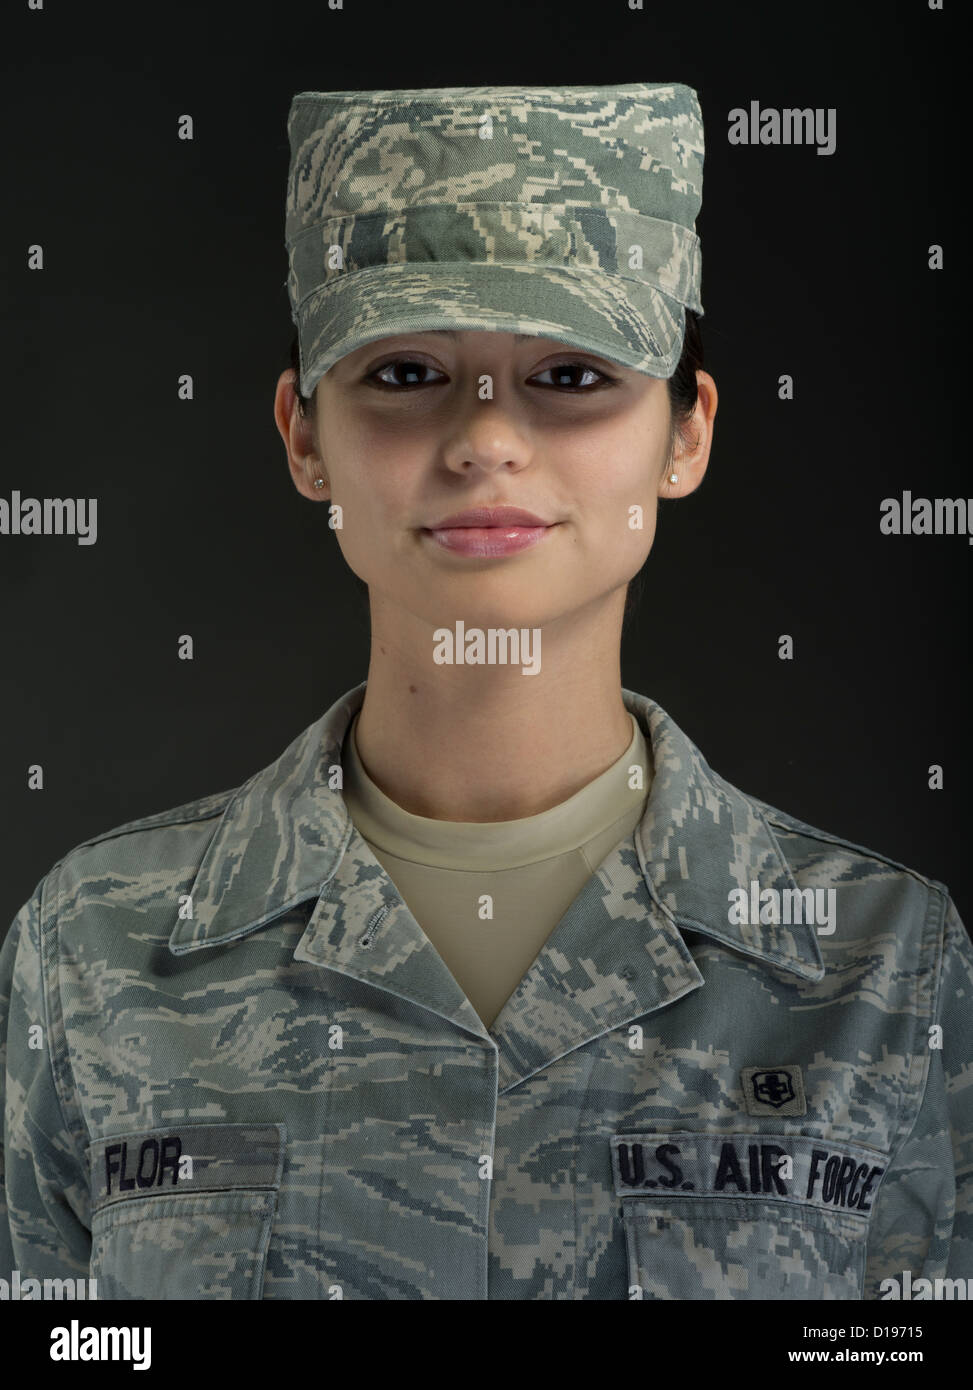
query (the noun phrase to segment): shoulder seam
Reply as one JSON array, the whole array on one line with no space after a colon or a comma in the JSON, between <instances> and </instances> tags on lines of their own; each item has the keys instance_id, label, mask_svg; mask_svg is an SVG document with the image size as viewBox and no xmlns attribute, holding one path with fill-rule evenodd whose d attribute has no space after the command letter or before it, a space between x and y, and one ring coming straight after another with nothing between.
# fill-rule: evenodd
<instances>
[{"instance_id":1,"label":"shoulder seam","mask_svg":"<svg viewBox=\"0 0 973 1390\"><path fill-rule=\"evenodd\" d=\"M949 889L944 883L882 853L811 825L747 793L743 793L747 800L758 809L765 819L779 829L795 831L816 842L827 845L837 845L856 852L866 858L886 864L908 874L926 887L949 897Z\"/></svg>"},{"instance_id":2,"label":"shoulder seam","mask_svg":"<svg viewBox=\"0 0 973 1390\"><path fill-rule=\"evenodd\" d=\"M238 787L197 799L167 810L130 821L85 839L77 844L60 859L57 864L76 850L140 830L210 819L224 811L229 802L241 788Z\"/></svg>"}]
</instances>

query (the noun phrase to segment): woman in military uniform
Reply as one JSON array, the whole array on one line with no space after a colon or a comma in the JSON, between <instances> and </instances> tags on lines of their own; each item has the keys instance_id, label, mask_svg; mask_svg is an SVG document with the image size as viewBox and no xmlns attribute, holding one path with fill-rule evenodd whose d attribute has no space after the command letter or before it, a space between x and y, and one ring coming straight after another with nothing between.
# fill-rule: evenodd
<instances>
[{"instance_id":1,"label":"woman in military uniform","mask_svg":"<svg viewBox=\"0 0 973 1390\"><path fill-rule=\"evenodd\" d=\"M765 804L721 778L665 709L620 683L620 639L632 584L651 552L659 504L697 489L713 452L717 386L702 366L699 237L704 132L696 92L678 83L301 94L291 103L287 235L295 359L278 381L274 412L295 486L314 504L368 597L372 641L367 676L243 786L115 829L65 854L22 908L0 956L7 1022L4 1212L0 1213L0 1276L96 1278L99 1297L438 1299L874 1299L973 1274L968 1066L973 957L946 886Z\"/></svg>"}]
</instances>

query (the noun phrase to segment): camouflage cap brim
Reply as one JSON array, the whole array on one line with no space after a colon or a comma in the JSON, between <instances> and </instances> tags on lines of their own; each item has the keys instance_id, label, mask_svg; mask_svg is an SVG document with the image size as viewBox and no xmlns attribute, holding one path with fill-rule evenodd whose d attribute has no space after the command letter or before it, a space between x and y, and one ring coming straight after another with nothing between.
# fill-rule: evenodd
<instances>
[{"instance_id":1,"label":"camouflage cap brim","mask_svg":"<svg viewBox=\"0 0 973 1390\"><path fill-rule=\"evenodd\" d=\"M682 305L650 286L615 288L605 276L586 276L574 270L547 267L541 275L536 267L475 264L459 269L451 265L402 265L362 270L359 277L337 280L313 293L301 307L297 322L301 361L301 393L307 398L332 365L359 347L394 335L440 329L525 333L562 342L655 377L671 377L681 354L685 321Z\"/></svg>"},{"instance_id":2,"label":"camouflage cap brim","mask_svg":"<svg viewBox=\"0 0 973 1390\"><path fill-rule=\"evenodd\" d=\"M300 347L302 393L309 396L324 373L345 354L388 335L437 328L534 334L581 348L652 376L671 377L681 353L687 307L702 315L700 243L694 225L702 200L703 126L694 89L677 83L555 88L451 88L434 91L299 93L293 98L287 124L291 151L287 201L288 292Z\"/></svg>"}]
</instances>

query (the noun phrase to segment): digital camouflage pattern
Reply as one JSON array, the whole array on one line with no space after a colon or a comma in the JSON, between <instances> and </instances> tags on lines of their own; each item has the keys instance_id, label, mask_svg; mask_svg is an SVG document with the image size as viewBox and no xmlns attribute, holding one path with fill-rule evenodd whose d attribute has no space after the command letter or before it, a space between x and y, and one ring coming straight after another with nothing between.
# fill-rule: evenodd
<instances>
[{"instance_id":1,"label":"digital camouflage pattern","mask_svg":"<svg viewBox=\"0 0 973 1390\"><path fill-rule=\"evenodd\" d=\"M310 396L318 380L339 358L371 341L397 333L443 328L529 333L566 342L656 377L671 377L680 357L687 305L701 315L701 246L694 227L702 199L704 131L697 93L683 84L634 83L595 87L494 87L298 93L292 100L287 123L291 155L287 186L285 232L289 261L287 287L300 347L302 395Z\"/></svg>"},{"instance_id":2,"label":"digital camouflage pattern","mask_svg":"<svg viewBox=\"0 0 973 1390\"><path fill-rule=\"evenodd\" d=\"M96 1277L99 1298L382 1299L876 1299L883 1278L973 1277L971 1015L973 952L944 885L793 818L730 786L655 701L622 690L652 749L655 770L642 823L593 873L488 1032L346 814L338 777L343 739L365 693L360 683L242 787L122 826L70 850L47 874L17 916L0 952L4 1081L4 1204L0 1210L0 1278ZM730 921L729 892L834 888L837 929Z\"/></svg>"}]
</instances>

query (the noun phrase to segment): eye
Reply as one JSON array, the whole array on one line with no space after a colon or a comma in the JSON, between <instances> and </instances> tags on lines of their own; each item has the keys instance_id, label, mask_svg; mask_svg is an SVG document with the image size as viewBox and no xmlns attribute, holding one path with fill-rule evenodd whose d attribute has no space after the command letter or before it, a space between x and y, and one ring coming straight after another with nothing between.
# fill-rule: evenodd
<instances>
[{"instance_id":1,"label":"eye","mask_svg":"<svg viewBox=\"0 0 973 1390\"><path fill-rule=\"evenodd\" d=\"M602 386L612 385L618 380L584 362L566 360L548 367L531 379L536 381L547 373L554 373L556 378L552 385L559 389L564 389L585 392L601 389ZM594 385L573 385L562 379L573 372L589 373L601 380Z\"/></svg>"},{"instance_id":2,"label":"eye","mask_svg":"<svg viewBox=\"0 0 973 1390\"><path fill-rule=\"evenodd\" d=\"M585 362L565 360L542 370L529 379L549 389L578 394L588 394L616 383L618 379ZM376 368L365 379L376 386L401 393L419 387L436 383L422 377L423 372L433 372L442 380L444 375L424 362L399 355ZM586 373L589 379L585 384L570 380L577 373L583 380ZM545 382L540 379L549 374L554 374L554 381ZM393 377L382 375L391 372ZM590 378L598 378L593 383Z\"/></svg>"},{"instance_id":3,"label":"eye","mask_svg":"<svg viewBox=\"0 0 973 1390\"><path fill-rule=\"evenodd\" d=\"M405 357L400 357L383 364L370 373L368 379L378 385L394 390L406 390L410 387L426 385L431 383L420 379L421 373L426 371L437 372L434 368L425 363ZM390 371L401 371L406 380L402 381L383 379L381 374Z\"/></svg>"}]
</instances>

